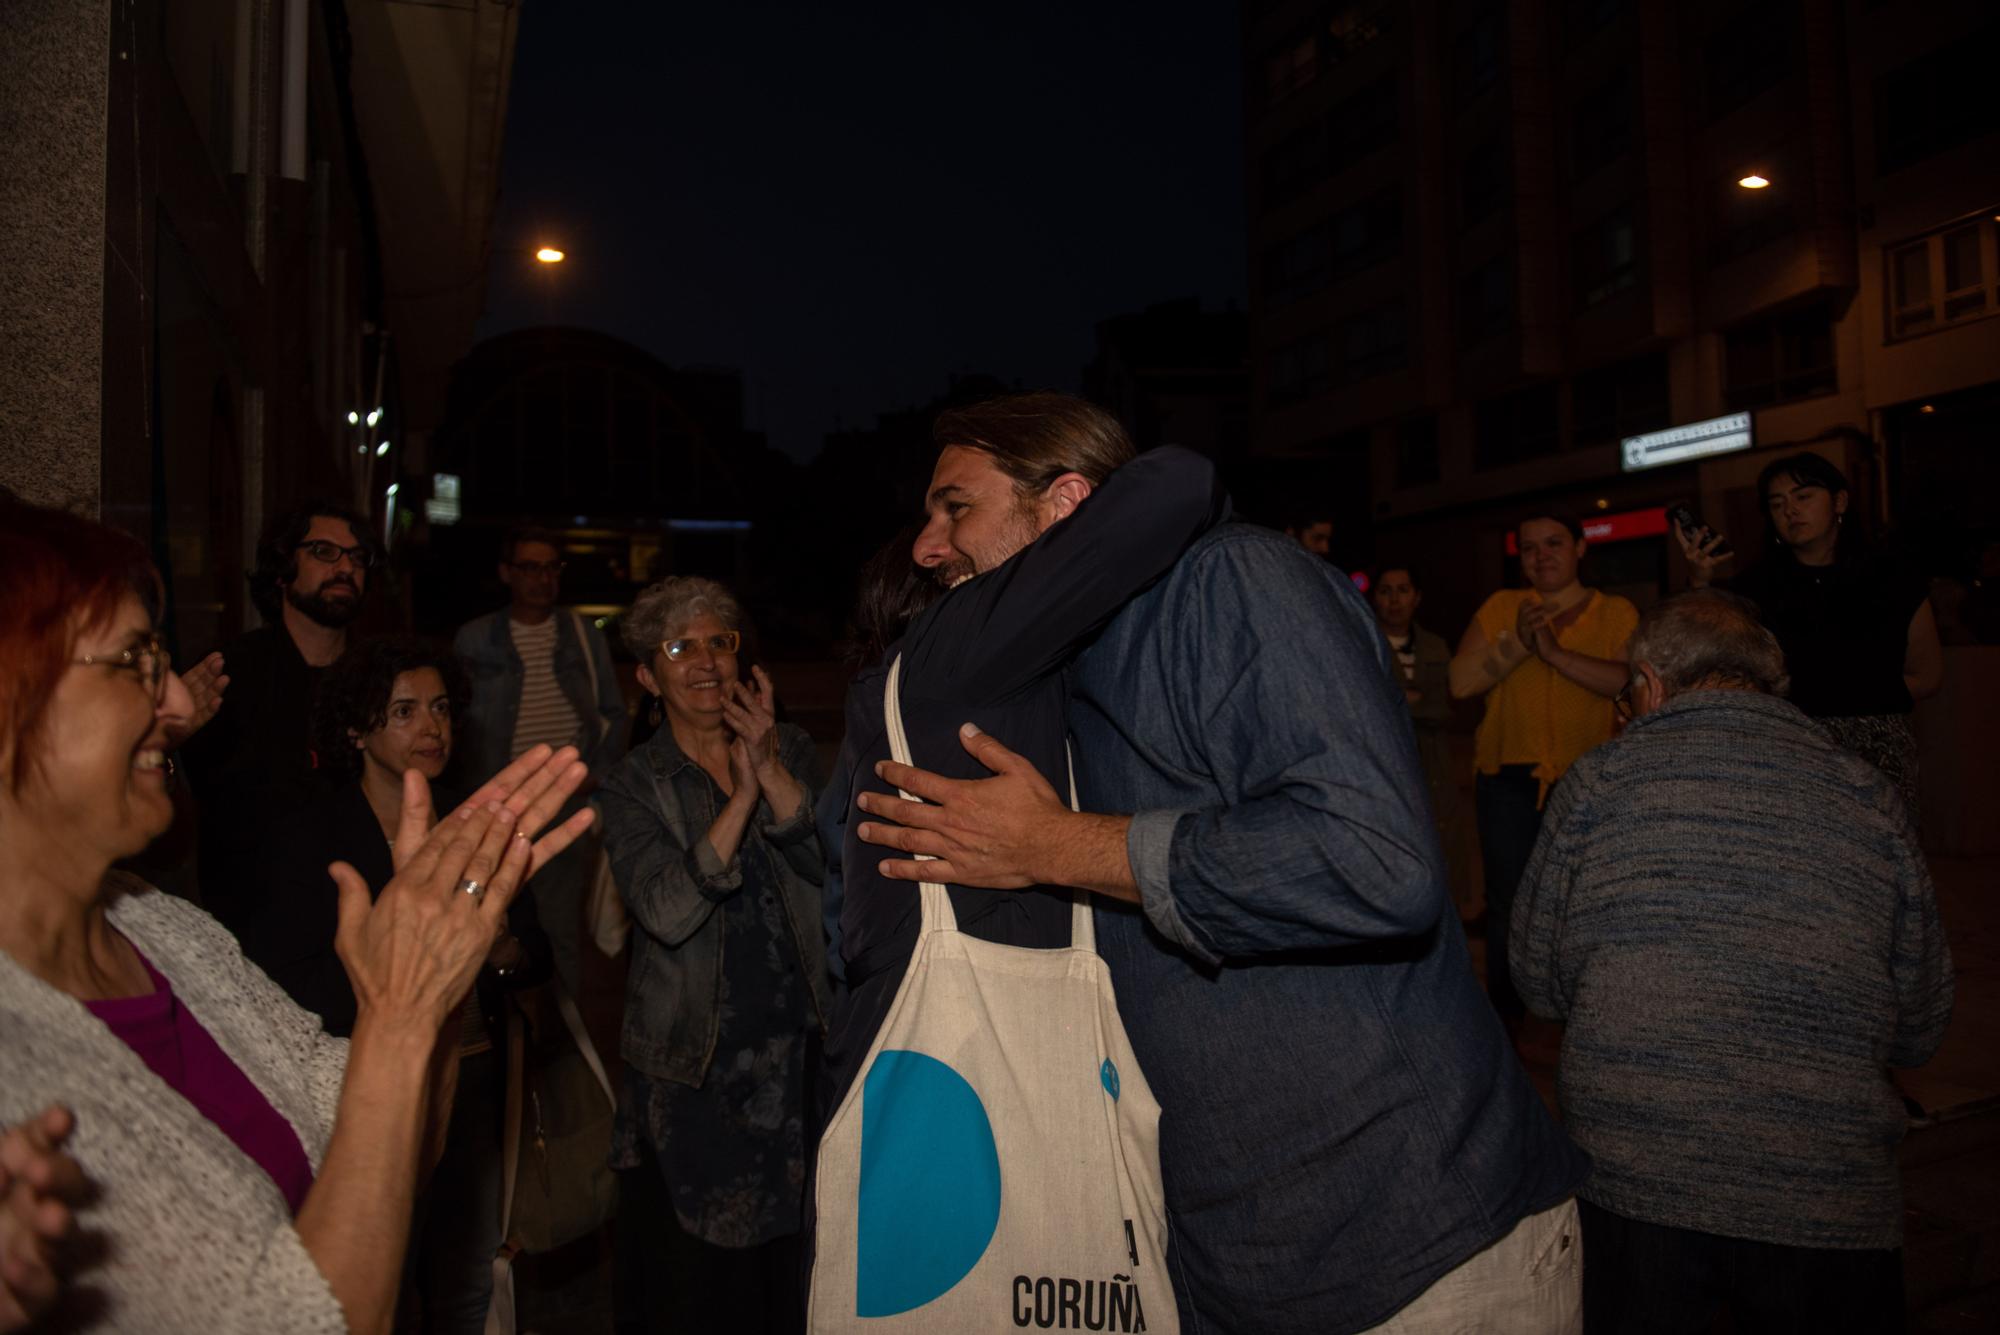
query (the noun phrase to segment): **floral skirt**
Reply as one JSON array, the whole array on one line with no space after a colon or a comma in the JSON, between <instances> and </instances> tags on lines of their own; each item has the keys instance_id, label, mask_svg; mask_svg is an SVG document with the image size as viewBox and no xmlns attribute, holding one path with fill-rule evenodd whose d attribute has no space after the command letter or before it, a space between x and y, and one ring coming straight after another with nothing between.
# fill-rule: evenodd
<instances>
[{"instance_id":1,"label":"floral skirt","mask_svg":"<svg viewBox=\"0 0 2000 1335\"><path fill-rule=\"evenodd\" d=\"M1831 717L1815 718L1815 723L1839 745L1867 761L1887 776L1901 793L1912 831L1920 829L1920 794L1918 749L1912 721L1908 714Z\"/></svg>"}]
</instances>

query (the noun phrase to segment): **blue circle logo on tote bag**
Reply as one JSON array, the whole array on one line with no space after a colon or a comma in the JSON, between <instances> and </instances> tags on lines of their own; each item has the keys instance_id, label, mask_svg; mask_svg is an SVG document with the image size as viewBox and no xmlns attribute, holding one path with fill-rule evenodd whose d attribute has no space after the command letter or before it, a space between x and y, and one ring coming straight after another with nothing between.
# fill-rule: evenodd
<instances>
[{"instance_id":1,"label":"blue circle logo on tote bag","mask_svg":"<svg viewBox=\"0 0 2000 1335\"><path fill-rule=\"evenodd\" d=\"M974 1268L990 1243L998 1223L1001 1195L1000 1165L990 1121L976 1090L952 1067L920 1052L884 1049L869 1068L863 1087L857 1251L856 1316L882 1318L917 1308L948 1292Z\"/></svg>"},{"instance_id":2,"label":"blue circle logo on tote bag","mask_svg":"<svg viewBox=\"0 0 2000 1335\"><path fill-rule=\"evenodd\" d=\"M1110 1059L1106 1058L1099 1069L1100 1081L1105 1091L1117 1102L1120 1095L1120 1078L1116 1067Z\"/></svg>"}]
</instances>

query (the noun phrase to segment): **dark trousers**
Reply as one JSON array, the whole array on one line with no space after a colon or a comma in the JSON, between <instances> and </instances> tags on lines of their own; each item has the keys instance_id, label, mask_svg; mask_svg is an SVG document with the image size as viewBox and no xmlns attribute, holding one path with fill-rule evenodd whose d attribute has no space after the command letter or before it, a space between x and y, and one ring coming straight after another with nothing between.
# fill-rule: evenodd
<instances>
[{"instance_id":1,"label":"dark trousers","mask_svg":"<svg viewBox=\"0 0 2000 1335\"><path fill-rule=\"evenodd\" d=\"M504 1054L491 1050L461 1059L457 1088L443 1153L416 1207L405 1273L405 1296L398 1330L436 1335L481 1335L492 1296L492 1263L501 1242L502 1136L506 1091Z\"/></svg>"},{"instance_id":2,"label":"dark trousers","mask_svg":"<svg viewBox=\"0 0 2000 1335\"><path fill-rule=\"evenodd\" d=\"M1893 1335L1904 1330L1902 1251L1801 1248L1728 1237L1634 1220L1579 1200L1584 1262L1583 1293L1585 1328L1589 1335L1706 1335L1712 1331L1762 1335Z\"/></svg>"},{"instance_id":3,"label":"dark trousers","mask_svg":"<svg viewBox=\"0 0 2000 1335\"><path fill-rule=\"evenodd\" d=\"M804 1330L800 1235L794 1233L748 1249L716 1246L688 1233L679 1222L659 1166L642 1138L642 1164L619 1172L619 1202L616 1226L616 1330L619 1335L796 1335Z\"/></svg>"},{"instance_id":4,"label":"dark trousers","mask_svg":"<svg viewBox=\"0 0 2000 1335\"><path fill-rule=\"evenodd\" d=\"M1486 893L1486 974L1489 997L1500 1016L1510 1022L1521 1020L1526 1010L1511 981L1509 946L1512 910L1521 876L1529 861L1542 823L1538 803L1540 784L1530 765L1505 765L1495 775L1477 774L1475 786L1476 812Z\"/></svg>"}]
</instances>

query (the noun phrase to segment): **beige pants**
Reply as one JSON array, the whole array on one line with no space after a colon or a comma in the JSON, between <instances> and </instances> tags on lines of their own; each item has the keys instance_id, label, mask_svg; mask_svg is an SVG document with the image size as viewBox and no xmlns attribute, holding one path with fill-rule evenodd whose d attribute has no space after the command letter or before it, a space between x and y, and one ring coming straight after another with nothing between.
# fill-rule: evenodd
<instances>
[{"instance_id":1,"label":"beige pants","mask_svg":"<svg viewBox=\"0 0 2000 1335\"><path fill-rule=\"evenodd\" d=\"M1574 1199L1521 1220L1508 1234L1444 1275L1401 1311L1371 1331L1389 1335L1582 1335L1581 1288L1582 1245Z\"/></svg>"}]
</instances>

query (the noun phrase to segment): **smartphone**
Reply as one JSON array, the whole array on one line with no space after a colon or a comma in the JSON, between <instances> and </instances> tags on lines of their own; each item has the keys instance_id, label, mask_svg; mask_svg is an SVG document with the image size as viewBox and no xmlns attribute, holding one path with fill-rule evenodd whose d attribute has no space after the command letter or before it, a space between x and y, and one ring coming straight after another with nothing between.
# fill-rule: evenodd
<instances>
[{"instance_id":1,"label":"smartphone","mask_svg":"<svg viewBox=\"0 0 2000 1335\"><path fill-rule=\"evenodd\" d=\"M1714 536L1714 531L1707 526L1690 506L1677 503L1666 510L1668 521L1686 533L1699 544ZM1718 558L1726 557L1733 554L1726 538L1711 554Z\"/></svg>"}]
</instances>

